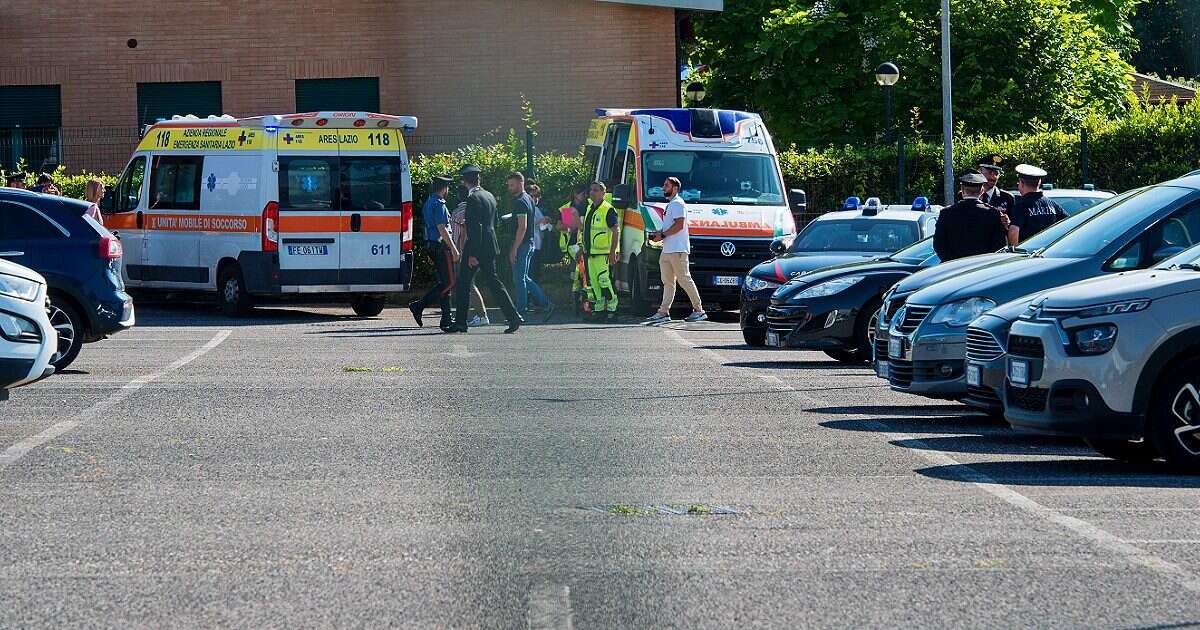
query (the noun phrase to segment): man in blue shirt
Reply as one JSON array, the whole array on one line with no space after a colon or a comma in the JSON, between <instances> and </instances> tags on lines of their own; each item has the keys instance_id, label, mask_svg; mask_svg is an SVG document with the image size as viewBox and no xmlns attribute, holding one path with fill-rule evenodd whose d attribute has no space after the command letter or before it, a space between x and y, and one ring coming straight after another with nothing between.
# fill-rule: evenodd
<instances>
[{"instance_id":1,"label":"man in blue shirt","mask_svg":"<svg viewBox=\"0 0 1200 630\"><path fill-rule=\"evenodd\" d=\"M409 308L418 326L423 326L422 314L424 310L436 302L440 307L441 313L440 328L445 332L454 324L451 309L451 295L454 291L456 280L454 270L461 258L450 231L450 217L445 199L453 180L447 177L435 177L432 183L432 193L423 206L422 212L426 245L428 253L434 262L437 284L419 300L410 304Z\"/></svg>"}]
</instances>

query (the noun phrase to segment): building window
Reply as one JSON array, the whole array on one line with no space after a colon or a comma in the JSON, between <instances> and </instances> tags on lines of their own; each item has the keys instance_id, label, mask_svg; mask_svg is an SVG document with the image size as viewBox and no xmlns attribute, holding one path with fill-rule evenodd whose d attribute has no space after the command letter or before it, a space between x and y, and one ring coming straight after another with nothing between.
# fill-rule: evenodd
<instances>
[{"instance_id":1,"label":"building window","mask_svg":"<svg viewBox=\"0 0 1200 630\"><path fill-rule=\"evenodd\" d=\"M53 170L60 162L61 94L59 85L40 85L36 86L0 86L0 103L5 104L0 109L0 165L7 171L14 170L21 161L27 170L38 172Z\"/></svg>"},{"instance_id":2,"label":"building window","mask_svg":"<svg viewBox=\"0 0 1200 630\"><path fill-rule=\"evenodd\" d=\"M307 79L296 80L296 112L337 111L357 111L380 112L379 81L376 77L362 78Z\"/></svg>"},{"instance_id":3,"label":"building window","mask_svg":"<svg viewBox=\"0 0 1200 630\"><path fill-rule=\"evenodd\" d=\"M137 83L138 129L161 120L168 120L175 115L194 115L202 118L211 115L222 115L221 86L220 82L172 82L168 83Z\"/></svg>"}]
</instances>

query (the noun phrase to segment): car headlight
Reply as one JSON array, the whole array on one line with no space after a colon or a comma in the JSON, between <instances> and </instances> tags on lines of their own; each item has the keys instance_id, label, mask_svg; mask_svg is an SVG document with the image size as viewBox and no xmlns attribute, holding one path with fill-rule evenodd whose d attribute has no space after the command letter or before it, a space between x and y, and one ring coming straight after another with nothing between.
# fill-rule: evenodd
<instances>
[{"instance_id":1,"label":"car headlight","mask_svg":"<svg viewBox=\"0 0 1200 630\"><path fill-rule=\"evenodd\" d=\"M750 292L757 292L762 290L780 288L781 283L763 279L752 276L748 276L744 285L745 289Z\"/></svg>"},{"instance_id":2,"label":"car headlight","mask_svg":"<svg viewBox=\"0 0 1200 630\"><path fill-rule=\"evenodd\" d=\"M1140 299L1122 302L1102 305L1088 308L1079 312L1078 317L1083 318L1088 318L1106 316L1129 313L1140 311L1146 309L1150 304L1150 300L1146 299Z\"/></svg>"},{"instance_id":3,"label":"car headlight","mask_svg":"<svg viewBox=\"0 0 1200 630\"><path fill-rule=\"evenodd\" d=\"M943 305L935 310L929 320L930 324L944 324L954 327L961 327L965 326L978 317L996 306L996 301L981 297L974 297L953 302Z\"/></svg>"},{"instance_id":4,"label":"car headlight","mask_svg":"<svg viewBox=\"0 0 1200 630\"><path fill-rule=\"evenodd\" d=\"M1103 354L1111 350L1115 344L1118 330L1115 325L1107 324L1097 325L1072 330L1072 338L1079 352L1085 355L1096 355Z\"/></svg>"},{"instance_id":5,"label":"car headlight","mask_svg":"<svg viewBox=\"0 0 1200 630\"><path fill-rule=\"evenodd\" d=\"M34 301L39 293L40 283L30 280L10 275L0 274L0 294L28 301Z\"/></svg>"},{"instance_id":6,"label":"car headlight","mask_svg":"<svg viewBox=\"0 0 1200 630\"><path fill-rule=\"evenodd\" d=\"M39 329L33 321L18 315L6 312L0 310L0 335L11 341L26 343L39 343L42 339Z\"/></svg>"},{"instance_id":7,"label":"car headlight","mask_svg":"<svg viewBox=\"0 0 1200 630\"><path fill-rule=\"evenodd\" d=\"M824 297L841 292L863 280L864 275L857 275L840 278L814 285L803 291L796 296L797 299L807 299Z\"/></svg>"}]
</instances>

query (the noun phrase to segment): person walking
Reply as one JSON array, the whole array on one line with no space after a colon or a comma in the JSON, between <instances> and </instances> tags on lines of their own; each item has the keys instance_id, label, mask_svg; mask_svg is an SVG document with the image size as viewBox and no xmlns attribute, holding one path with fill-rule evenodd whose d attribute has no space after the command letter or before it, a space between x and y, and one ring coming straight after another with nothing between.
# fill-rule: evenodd
<instances>
[{"instance_id":1,"label":"person walking","mask_svg":"<svg viewBox=\"0 0 1200 630\"><path fill-rule=\"evenodd\" d=\"M461 256L452 236L446 198L453 180L447 177L434 177L431 186L431 194L424 204L422 211L427 252L434 262L436 283L422 298L409 304L410 312L419 327L423 327L423 311L435 303L439 304L441 320L439 326L443 331L448 331L453 324L453 317L451 307L451 296L455 287L455 266L461 261Z\"/></svg>"},{"instance_id":2,"label":"person walking","mask_svg":"<svg viewBox=\"0 0 1200 630\"><path fill-rule=\"evenodd\" d=\"M582 248L580 254L584 263L588 289L588 299L591 303L593 314L605 312L608 322L615 319L618 306L618 298L611 279L611 269L619 260L619 218L616 210L606 198L607 188L604 183L596 181L590 187L590 203L582 224Z\"/></svg>"},{"instance_id":3,"label":"person walking","mask_svg":"<svg viewBox=\"0 0 1200 630\"><path fill-rule=\"evenodd\" d=\"M981 174L969 172L960 178L962 199L940 212L934 236L934 249L942 262L980 254L995 252L1006 246L1008 227L1004 216L1000 211L980 200L986 178Z\"/></svg>"},{"instance_id":4,"label":"person walking","mask_svg":"<svg viewBox=\"0 0 1200 630\"><path fill-rule=\"evenodd\" d=\"M464 200L459 203L451 214L452 229L455 245L460 253L464 251L466 236L466 205L467 189L460 185L460 197ZM475 314L468 323L468 327L482 327L491 325L487 312L486 305L477 286L472 286L470 292L471 306Z\"/></svg>"},{"instance_id":5,"label":"person walking","mask_svg":"<svg viewBox=\"0 0 1200 630\"><path fill-rule=\"evenodd\" d=\"M662 229L649 235L652 241L661 242L663 246L659 261L663 292L662 301L658 311L645 320L646 324L658 324L670 321L670 310L675 300L677 284L684 289L691 303L692 312L684 321L693 322L707 320L707 315L703 308L698 289L690 273L690 238L687 223L687 210L686 203L680 194L682 187L681 181L675 177L667 177L663 184L664 196L670 200L665 211Z\"/></svg>"},{"instance_id":6,"label":"person walking","mask_svg":"<svg viewBox=\"0 0 1200 630\"><path fill-rule=\"evenodd\" d=\"M98 222L103 223L99 205L106 192L105 184L98 178L92 178L87 181L85 188L85 200L91 204L84 214L91 217Z\"/></svg>"},{"instance_id":7,"label":"person walking","mask_svg":"<svg viewBox=\"0 0 1200 630\"><path fill-rule=\"evenodd\" d=\"M497 272L496 261L500 251L495 229L497 205L495 197L481 186L481 169L474 165L466 165L460 172L462 182L468 189L466 208L466 239L462 262L460 266L456 298L457 306L455 323L447 332L468 333L467 318L469 310L469 294L477 279L488 289L494 299L498 301L508 323L505 334L516 333L523 322L507 290L501 282Z\"/></svg>"},{"instance_id":8,"label":"person walking","mask_svg":"<svg viewBox=\"0 0 1200 630\"><path fill-rule=\"evenodd\" d=\"M535 234L539 228L535 223L535 207L532 197L526 192L524 175L520 172L514 172L507 179L508 189L513 198L512 205L512 212L514 220L514 239L509 255L509 261L511 265L516 307L520 316L524 319L528 317L528 303L531 294L536 304L544 310L544 319L548 321L553 312L553 307L539 285L529 275L530 266L535 252Z\"/></svg>"},{"instance_id":9,"label":"person walking","mask_svg":"<svg viewBox=\"0 0 1200 630\"><path fill-rule=\"evenodd\" d=\"M1011 223L1008 232L1008 243L1015 247L1020 241L1025 240L1067 217L1065 211L1051 199L1045 198L1041 188L1043 179L1048 175L1045 170L1029 164L1022 164L1017 166L1019 197L1013 210L1010 214Z\"/></svg>"}]
</instances>

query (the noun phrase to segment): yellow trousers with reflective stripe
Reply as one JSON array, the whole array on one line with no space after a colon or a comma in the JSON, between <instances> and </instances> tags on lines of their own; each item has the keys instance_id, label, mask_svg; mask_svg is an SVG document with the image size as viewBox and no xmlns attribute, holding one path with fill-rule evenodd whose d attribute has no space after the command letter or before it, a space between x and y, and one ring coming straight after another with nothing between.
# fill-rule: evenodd
<instances>
[{"instance_id":1,"label":"yellow trousers with reflective stripe","mask_svg":"<svg viewBox=\"0 0 1200 630\"><path fill-rule=\"evenodd\" d=\"M604 311L616 313L618 305L618 298L613 286L608 259L608 255L587 255L585 259L589 285L588 290L589 301L593 304L592 312L598 312Z\"/></svg>"}]
</instances>

